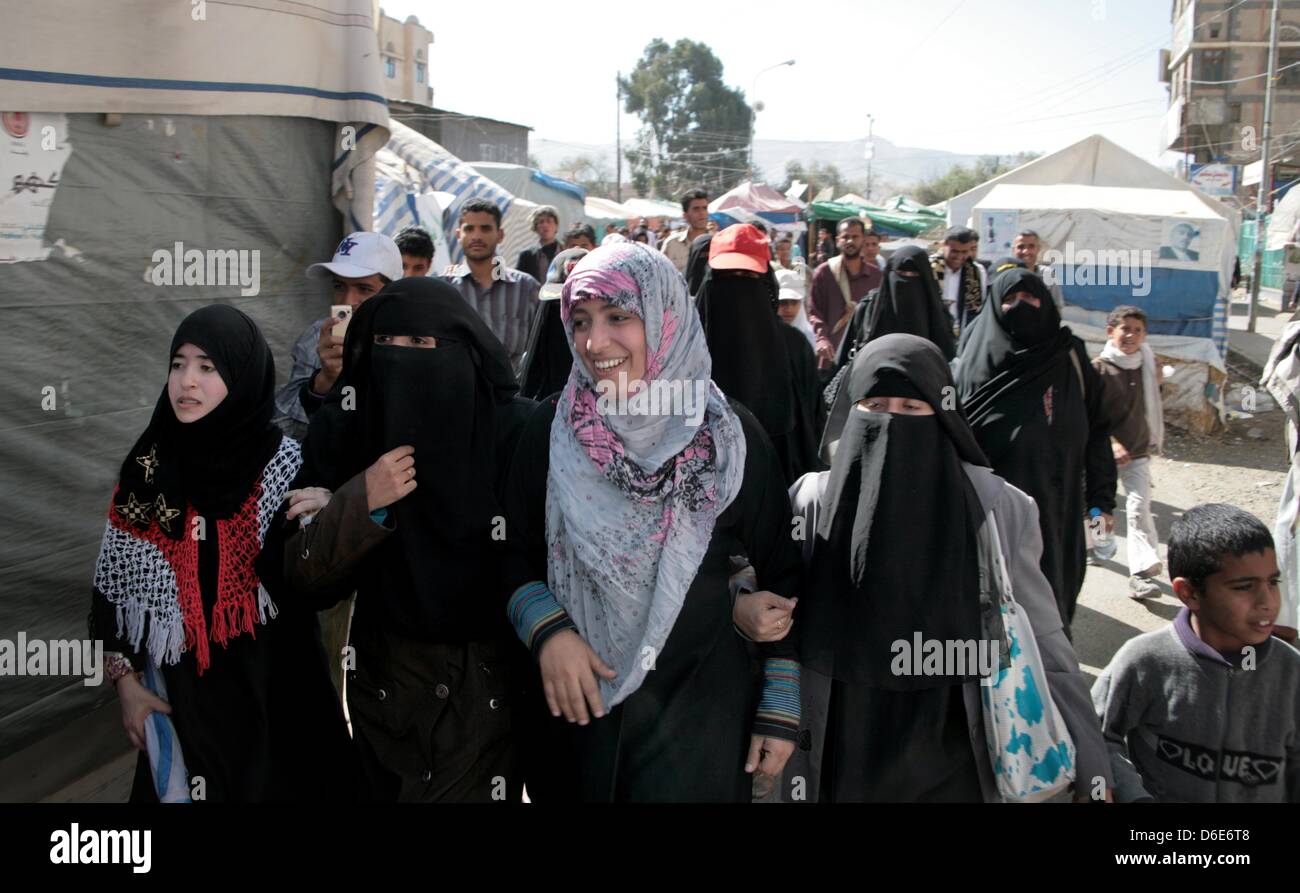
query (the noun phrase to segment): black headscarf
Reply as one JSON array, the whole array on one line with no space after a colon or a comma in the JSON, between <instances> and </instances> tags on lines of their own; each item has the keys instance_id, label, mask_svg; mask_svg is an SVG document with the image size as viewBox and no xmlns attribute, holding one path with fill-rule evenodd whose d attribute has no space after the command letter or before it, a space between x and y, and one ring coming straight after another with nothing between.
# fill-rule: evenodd
<instances>
[{"instance_id":1,"label":"black headscarf","mask_svg":"<svg viewBox=\"0 0 1300 893\"><path fill-rule=\"evenodd\" d=\"M938 347L948 361L956 355L951 315L945 310L927 253L919 247L907 246L894 253L887 264L880 287L871 302L867 325L868 341L893 333L909 333L928 339ZM900 271L915 272L916 278L904 277Z\"/></svg>"},{"instance_id":2,"label":"black headscarf","mask_svg":"<svg viewBox=\"0 0 1300 893\"><path fill-rule=\"evenodd\" d=\"M902 639L913 650L917 633L922 641L979 640L983 635L976 533L983 521L978 499L961 463L988 465L954 398L948 366L937 347L919 336L892 333L870 343L856 356L845 386L853 404L868 396L902 396L925 400L936 410L933 416L911 416L851 410L828 478L818 521L816 551L807 593L799 609L804 618L802 649L804 663L838 680L894 690L915 690L953 684L976 676L896 675L891 668L897 654L892 643Z\"/></svg>"},{"instance_id":3,"label":"black headscarf","mask_svg":"<svg viewBox=\"0 0 1300 893\"><path fill-rule=\"evenodd\" d=\"M572 354L560 314L560 302L557 298L541 300L538 312L534 314L527 339L525 353L519 373L520 391L522 396L539 401L561 390L567 382L572 366ZM575 248L558 253L552 261L552 268L547 271L547 282L557 284L565 282L569 269L588 253L585 249ZM556 259L566 268L555 269Z\"/></svg>"},{"instance_id":4,"label":"black headscarf","mask_svg":"<svg viewBox=\"0 0 1300 893\"><path fill-rule=\"evenodd\" d=\"M1098 396L1084 383L1095 373L1079 355L1082 343L1060 321L1059 311L1039 275L1015 267L998 275L985 308L972 324L961 352L956 382L973 431L997 474L1032 497L1038 505L1043 547L1040 565L1056 596L1063 621L1069 624L1084 574L1084 540L1082 520L1086 510L1084 484L1091 492L1105 494L1109 450L1101 437L1099 465L1090 464L1089 453L1097 457ZM1038 299L1038 309L1020 301L1004 312L1001 304L1023 290Z\"/></svg>"},{"instance_id":5,"label":"black headscarf","mask_svg":"<svg viewBox=\"0 0 1300 893\"><path fill-rule=\"evenodd\" d=\"M186 533L176 519L184 519L186 503L208 518L225 519L235 515L281 443L282 434L273 424L275 371L272 354L258 326L249 316L229 305L210 305L194 311L181 322L172 340L167 363L183 344L194 344L209 358L229 391L221 403L197 421L182 424L177 418L165 383L149 424L121 465L119 485L122 498L133 495L135 504L152 506L136 525L145 528L144 517L154 518L163 532L177 541Z\"/></svg>"},{"instance_id":6,"label":"black headscarf","mask_svg":"<svg viewBox=\"0 0 1300 893\"><path fill-rule=\"evenodd\" d=\"M1042 278L1026 269L1014 267L996 276L984 310L971 325L963 344L956 382L972 426L981 427L995 405L1014 391L1042 389L1029 386L1057 377L1063 365L1068 363L1073 341L1071 330L1061 325L1059 312ZM1008 311L1002 310L1002 303L1021 290L1039 299L1038 309L1019 301Z\"/></svg>"},{"instance_id":7,"label":"black headscarf","mask_svg":"<svg viewBox=\"0 0 1300 893\"><path fill-rule=\"evenodd\" d=\"M432 277L398 279L361 306L350 321L345 341L343 371L325 406L313 417L304 448L307 481L334 489L371 465L383 454L401 445L413 445L418 487L388 509L395 515L395 531L374 554L366 573L368 587L383 595L383 611L413 637L424 638L484 616L491 593L480 591L485 570L491 567L492 520L503 514L496 496L498 473L496 450L497 408L509 403L518 390L507 351L474 310L451 285ZM375 335L431 335L437 339L437 348L425 349L374 344Z\"/></svg>"},{"instance_id":8,"label":"black headscarf","mask_svg":"<svg viewBox=\"0 0 1300 893\"><path fill-rule=\"evenodd\" d=\"M776 310L779 291L771 267L758 279L745 278L708 269L696 297L696 305L712 359L712 378L725 395L740 402L753 413L772 439L792 432L796 420L790 362L780 319Z\"/></svg>"},{"instance_id":9,"label":"black headscarf","mask_svg":"<svg viewBox=\"0 0 1300 893\"><path fill-rule=\"evenodd\" d=\"M709 269L708 262L713 233L707 233L698 237L691 243L686 270L686 276L688 284L688 293L694 297L698 297L700 288Z\"/></svg>"}]
</instances>

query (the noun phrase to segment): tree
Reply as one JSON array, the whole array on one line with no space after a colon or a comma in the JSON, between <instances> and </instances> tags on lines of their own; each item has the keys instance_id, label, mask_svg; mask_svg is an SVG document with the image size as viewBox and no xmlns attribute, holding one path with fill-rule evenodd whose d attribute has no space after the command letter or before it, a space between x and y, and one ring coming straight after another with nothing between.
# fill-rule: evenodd
<instances>
[{"instance_id":1,"label":"tree","mask_svg":"<svg viewBox=\"0 0 1300 893\"><path fill-rule=\"evenodd\" d=\"M683 38L671 46L658 37L649 44L631 74L620 80L627 112L637 114L642 121L635 148L627 150L632 183L639 194L674 198L687 188L701 186L716 196L744 180L747 174L748 149L754 115L742 92L723 83L723 65L706 44Z\"/></svg>"},{"instance_id":2,"label":"tree","mask_svg":"<svg viewBox=\"0 0 1300 893\"><path fill-rule=\"evenodd\" d=\"M815 160L806 165L796 160L787 162L785 170L785 182L781 191L787 191L795 179L808 183L809 187L805 194L805 199L810 200L826 187L830 187L835 198L845 192L854 190L857 184L851 184L846 181L836 165L829 163L823 164Z\"/></svg>"},{"instance_id":3,"label":"tree","mask_svg":"<svg viewBox=\"0 0 1300 893\"><path fill-rule=\"evenodd\" d=\"M916 200L927 205L934 205L967 191L997 176L1040 156L1041 153L1020 153L1003 163L1000 156L982 156L970 167L955 164L943 175L923 180L917 184L913 191Z\"/></svg>"},{"instance_id":4,"label":"tree","mask_svg":"<svg viewBox=\"0 0 1300 893\"><path fill-rule=\"evenodd\" d=\"M597 155L582 154L565 158L549 172L584 187L591 195L606 197L613 196L615 189L614 175L608 164L604 153Z\"/></svg>"}]
</instances>

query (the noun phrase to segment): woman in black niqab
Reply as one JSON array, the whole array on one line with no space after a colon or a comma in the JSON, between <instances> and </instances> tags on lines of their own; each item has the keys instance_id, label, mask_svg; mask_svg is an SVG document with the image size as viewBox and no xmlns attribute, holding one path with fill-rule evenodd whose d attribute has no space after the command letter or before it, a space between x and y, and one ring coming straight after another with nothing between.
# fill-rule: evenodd
<instances>
[{"instance_id":1,"label":"woman in black niqab","mask_svg":"<svg viewBox=\"0 0 1300 893\"><path fill-rule=\"evenodd\" d=\"M807 472L822 467L817 457L818 380L810 346L800 333L782 322L777 313L778 286L771 267L756 279L732 271L707 269L695 300L713 363L712 378L725 395L740 402L753 413L773 441L788 484Z\"/></svg>"},{"instance_id":2,"label":"woman in black niqab","mask_svg":"<svg viewBox=\"0 0 1300 893\"><path fill-rule=\"evenodd\" d=\"M490 635L505 626L504 613L483 582L490 576L493 519L502 515L496 484L509 457L498 456L499 410L514 399L517 387L507 352L478 315L451 286L433 278L419 277L399 280L359 307L347 329L342 376L324 407L314 417L304 446L306 482L336 489L397 446L412 445L419 474L416 490L387 508L395 515L395 532L374 551L358 597L355 622L362 625L373 611L385 615L385 627L404 630L410 638L431 641ZM400 347L375 341L402 335L433 336L435 348ZM354 401L355 410L344 407L344 400ZM376 598L366 599L364 590L373 590Z\"/></svg>"},{"instance_id":3,"label":"woman in black niqab","mask_svg":"<svg viewBox=\"0 0 1300 893\"><path fill-rule=\"evenodd\" d=\"M913 673L910 659L899 673L899 643L970 641L1001 637L1001 623L992 623L996 605L982 605L977 533L983 521L980 503L962 463L988 464L952 396L952 380L940 349L919 335L891 334L872 341L857 354L844 387L851 407L821 496L809 585L798 609L803 625L801 644L804 667L831 679L820 796L828 801L981 801L977 760L967 732L963 685L979 678L978 666L948 675ZM907 412L883 411L887 398L904 398Z\"/></svg>"},{"instance_id":4,"label":"woman in black niqab","mask_svg":"<svg viewBox=\"0 0 1300 893\"><path fill-rule=\"evenodd\" d=\"M1016 266L998 274L983 310L966 332L955 381L975 435L996 473L1031 496L1038 504L1043 543L1041 566L1056 596L1061 616L1068 629L1085 572L1084 518L1090 506L1110 515L1115 505L1116 470L1109 442L1109 421L1103 408L1101 383L1080 340L1061 324L1059 312L1040 276Z\"/></svg>"},{"instance_id":5,"label":"woman in black niqab","mask_svg":"<svg viewBox=\"0 0 1300 893\"><path fill-rule=\"evenodd\" d=\"M945 311L928 256L919 246L907 246L896 251L888 261L881 284L870 303L864 341L869 342L889 334L898 333L913 334L927 339L938 347L946 360L951 360L956 354L951 316Z\"/></svg>"}]
</instances>

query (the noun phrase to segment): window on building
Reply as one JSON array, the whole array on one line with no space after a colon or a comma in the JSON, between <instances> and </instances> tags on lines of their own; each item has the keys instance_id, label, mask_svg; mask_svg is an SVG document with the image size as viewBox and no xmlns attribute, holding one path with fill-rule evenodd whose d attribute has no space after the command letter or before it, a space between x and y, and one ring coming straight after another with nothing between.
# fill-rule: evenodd
<instances>
[{"instance_id":1,"label":"window on building","mask_svg":"<svg viewBox=\"0 0 1300 893\"><path fill-rule=\"evenodd\" d=\"M1242 103L1238 102L1229 103L1229 123L1236 124L1241 122L1242 116Z\"/></svg>"},{"instance_id":2,"label":"window on building","mask_svg":"<svg viewBox=\"0 0 1300 893\"><path fill-rule=\"evenodd\" d=\"M1209 25L1209 37L1212 39L1219 39L1221 32L1221 22L1211 22Z\"/></svg>"},{"instance_id":3,"label":"window on building","mask_svg":"<svg viewBox=\"0 0 1300 893\"><path fill-rule=\"evenodd\" d=\"M392 58L388 58L386 61L386 73L388 78L395 78L396 74L396 61Z\"/></svg>"},{"instance_id":4,"label":"window on building","mask_svg":"<svg viewBox=\"0 0 1300 893\"><path fill-rule=\"evenodd\" d=\"M1300 49L1288 48L1279 48L1277 61L1278 73L1278 85L1285 87L1295 87L1300 86Z\"/></svg>"},{"instance_id":5,"label":"window on building","mask_svg":"<svg viewBox=\"0 0 1300 893\"><path fill-rule=\"evenodd\" d=\"M417 83L423 84L425 81L425 67L423 63L416 63L416 77Z\"/></svg>"},{"instance_id":6,"label":"window on building","mask_svg":"<svg viewBox=\"0 0 1300 893\"><path fill-rule=\"evenodd\" d=\"M1195 79L1202 81L1222 81L1228 78L1228 52L1224 50L1204 50L1199 53L1199 70Z\"/></svg>"}]
</instances>

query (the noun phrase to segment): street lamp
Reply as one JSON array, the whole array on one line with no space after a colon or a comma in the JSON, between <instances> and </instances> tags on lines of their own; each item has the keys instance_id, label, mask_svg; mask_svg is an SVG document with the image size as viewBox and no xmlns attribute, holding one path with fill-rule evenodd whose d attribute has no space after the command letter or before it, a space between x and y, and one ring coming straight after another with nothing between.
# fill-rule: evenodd
<instances>
[{"instance_id":1,"label":"street lamp","mask_svg":"<svg viewBox=\"0 0 1300 893\"><path fill-rule=\"evenodd\" d=\"M756 128L756 121L757 113L763 110L764 106L762 102L755 99L753 104L754 120L751 126L751 134L749 144L748 160L749 174L752 180L754 172L753 158L754 148L754 136ZM751 97L755 97L757 92L757 82L760 75L768 71L782 67L796 65L796 60L792 59L769 66L759 71L754 77L752 84Z\"/></svg>"}]
</instances>

